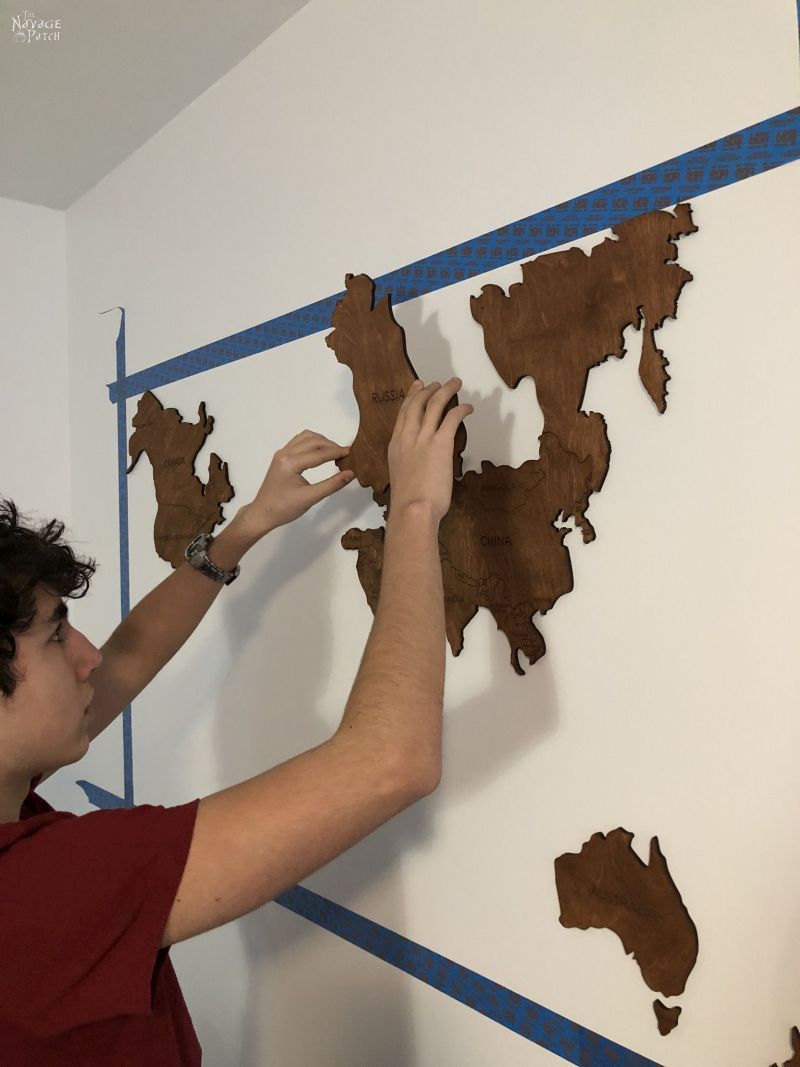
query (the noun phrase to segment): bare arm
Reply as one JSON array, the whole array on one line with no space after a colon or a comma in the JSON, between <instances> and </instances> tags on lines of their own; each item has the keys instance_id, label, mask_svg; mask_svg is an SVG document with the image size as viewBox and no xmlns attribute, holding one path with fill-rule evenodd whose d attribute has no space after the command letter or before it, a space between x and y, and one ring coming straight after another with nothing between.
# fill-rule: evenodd
<instances>
[{"instance_id":1,"label":"bare arm","mask_svg":"<svg viewBox=\"0 0 800 1067\"><path fill-rule=\"evenodd\" d=\"M90 711L89 736L92 740L107 728L173 657L195 630L224 587L184 563L143 598L122 621L102 647L103 661L91 678L95 692ZM216 537L208 552L210 560L223 570L232 570L248 550L270 531L293 520L324 498L342 489L351 479L341 472L311 486L300 472L347 454L349 449L306 429L276 452L260 490L254 500L242 507Z\"/></svg>"},{"instance_id":2,"label":"bare arm","mask_svg":"<svg viewBox=\"0 0 800 1067\"><path fill-rule=\"evenodd\" d=\"M472 406L460 405L441 417L460 382L456 379L444 386L414 387L402 406L388 452L393 497L387 527L380 597L373 624L339 729L327 742L253 778L201 800L187 862L161 944L170 945L251 912L335 857L435 787L440 779L445 630L438 528L451 499L453 445L456 428Z\"/></svg>"},{"instance_id":3,"label":"bare arm","mask_svg":"<svg viewBox=\"0 0 800 1067\"><path fill-rule=\"evenodd\" d=\"M102 647L103 661L92 677L94 692L90 713L89 736L91 741L108 727L172 658L192 634L224 587L201 574L187 563L183 563L144 597L122 621ZM215 539L208 552L209 559L222 569L232 570L254 542L243 523L243 507Z\"/></svg>"},{"instance_id":4,"label":"bare arm","mask_svg":"<svg viewBox=\"0 0 800 1067\"><path fill-rule=\"evenodd\" d=\"M442 387L437 381L426 387L416 380L400 410L388 450L391 490L380 595L374 623L338 734L346 736L362 733L365 738L390 743L411 769L415 769L428 791L437 786L441 773L441 747L445 654L445 622L441 567L438 546L438 526L450 507L452 492L452 467L455 433L462 420L472 409L470 404L459 405L443 414L462 382L455 377Z\"/></svg>"},{"instance_id":5,"label":"bare arm","mask_svg":"<svg viewBox=\"0 0 800 1067\"><path fill-rule=\"evenodd\" d=\"M400 510L392 508L387 525L379 603L358 672L348 700L338 736L357 735L380 751L392 747L410 770L417 768L422 792L428 792L438 784L441 766L441 743L445 656L445 626L441 566L438 545L439 520L426 502L415 502Z\"/></svg>"}]
</instances>

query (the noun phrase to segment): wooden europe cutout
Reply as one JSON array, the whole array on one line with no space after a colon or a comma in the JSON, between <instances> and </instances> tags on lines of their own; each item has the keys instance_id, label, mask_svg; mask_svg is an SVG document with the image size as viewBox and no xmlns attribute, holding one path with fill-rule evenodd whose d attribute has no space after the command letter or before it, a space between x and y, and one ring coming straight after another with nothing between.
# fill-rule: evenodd
<instances>
[{"instance_id":1,"label":"wooden europe cutout","mask_svg":"<svg viewBox=\"0 0 800 1067\"><path fill-rule=\"evenodd\" d=\"M793 1027L791 1033L791 1042L793 1053L792 1057L788 1060L784 1061L782 1067L800 1067L800 1032L797 1027ZM778 1064L772 1064L771 1067L778 1067Z\"/></svg>"},{"instance_id":2,"label":"wooden europe cutout","mask_svg":"<svg viewBox=\"0 0 800 1067\"><path fill-rule=\"evenodd\" d=\"M609 467L610 445L603 415L581 410L590 370L611 357L624 357L623 331L630 325L644 330L639 375L658 412L666 410L667 363L653 337L667 317L676 317L679 294L691 275L676 263L676 239L696 231L688 204L679 204L674 212L657 211L626 221L588 254L576 248L544 255L522 265L522 282L511 285L507 296L497 285L484 285L480 296L471 298L472 315L483 329L487 354L505 383L514 389L525 376L533 377L544 418L539 457L515 468L482 461L480 470L460 475L467 432L462 423L455 442L453 503L439 530L448 641L454 656L462 652L465 628L481 606L487 608L510 643L512 668L521 676L520 653L532 664L545 653L545 643L532 618L547 611L574 586L569 552L564 543L567 529L555 525L573 518L588 543L596 535L585 514L592 494L601 488ZM388 509L390 494L387 449L399 407L416 375L406 349L404 332L392 315L389 295L374 305L374 283L367 275L345 276L346 294L333 313L333 331L325 338L339 362L351 368L360 421L350 454L337 462L341 470L353 470L361 485L372 489L375 501ZM347 530L341 545L358 551L357 572L371 609L375 612L379 593L385 528Z\"/></svg>"},{"instance_id":3,"label":"wooden europe cutout","mask_svg":"<svg viewBox=\"0 0 800 1067\"><path fill-rule=\"evenodd\" d=\"M228 466L213 452L210 457L208 482L203 484L194 472L195 460L206 439L213 430L214 418L207 415L204 401L198 407L198 423L185 423L176 408L165 409L153 392L147 391L140 398L133 421L134 430L129 441L130 465L126 473L132 473L142 453L146 453L151 463L157 504L154 531L155 548L159 556L176 568L184 562L184 549L200 533L210 533L223 519L222 504L233 499L234 491L228 478Z\"/></svg>"},{"instance_id":4,"label":"wooden europe cutout","mask_svg":"<svg viewBox=\"0 0 800 1067\"><path fill-rule=\"evenodd\" d=\"M555 877L563 927L609 929L618 935L627 954L632 954L648 987L668 997L683 993L689 975L697 960L698 940L696 928L671 877L656 836L651 840L649 863L645 865L631 847L632 833L620 828L607 834L595 833L577 854L566 853L555 860ZM661 1018L656 1007L661 1033ZM670 1014L676 1009L663 1009Z\"/></svg>"}]
</instances>

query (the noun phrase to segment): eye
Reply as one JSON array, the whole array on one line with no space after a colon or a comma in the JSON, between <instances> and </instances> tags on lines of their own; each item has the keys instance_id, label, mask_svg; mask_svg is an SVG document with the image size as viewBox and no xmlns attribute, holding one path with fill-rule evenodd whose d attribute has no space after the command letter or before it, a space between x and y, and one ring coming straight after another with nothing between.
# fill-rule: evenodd
<instances>
[{"instance_id":1,"label":"eye","mask_svg":"<svg viewBox=\"0 0 800 1067\"><path fill-rule=\"evenodd\" d=\"M64 639L64 623L63 621L58 624L56 629L51 637L51 641L58 643L63 643Z\"/></svg>"}]
</instances>

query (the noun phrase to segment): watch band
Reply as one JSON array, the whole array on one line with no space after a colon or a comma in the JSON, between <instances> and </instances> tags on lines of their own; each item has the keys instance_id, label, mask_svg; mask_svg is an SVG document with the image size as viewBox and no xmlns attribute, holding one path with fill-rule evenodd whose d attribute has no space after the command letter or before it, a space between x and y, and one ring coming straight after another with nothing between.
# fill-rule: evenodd
<instances>
[{"instance_id":1,"label":"watch band","mask_svg":"<svg viewBox=\"0 0 800 1067\"><path fill-rule=\"evenodd\" d=\"M239 564L231 571L225 571L216 566L208 557L207 550L214 539L213 535L206 533L201 533L190 542L184 553L186 559L192 567L217 582L229 585L237 578L240 572Z\"/></svg>"}]
</instances>

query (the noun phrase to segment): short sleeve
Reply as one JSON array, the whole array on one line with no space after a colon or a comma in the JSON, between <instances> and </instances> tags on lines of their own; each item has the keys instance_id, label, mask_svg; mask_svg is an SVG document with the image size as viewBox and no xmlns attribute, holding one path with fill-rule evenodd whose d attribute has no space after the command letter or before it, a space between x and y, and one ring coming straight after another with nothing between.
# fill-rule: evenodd
<instances>
[{"instance_id":1,"label":"short sleeve","mask_svg":"<svg viewBox=\"0 0 800 1067\"><path fill-rule=\"evenodd\" d=\"M51 1036L81 1025L126 1014L149 1014L152 1010L153 973L167 922L188 854L200 799L172 808L150 805L98 811L81 816L55 819L15 844L0 861L0 895L2 951L0 974L0 1010L42 1036Z\"/></svg>"}]
</instances>

